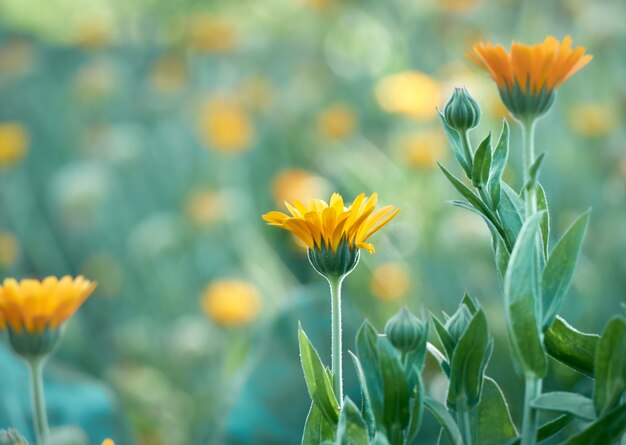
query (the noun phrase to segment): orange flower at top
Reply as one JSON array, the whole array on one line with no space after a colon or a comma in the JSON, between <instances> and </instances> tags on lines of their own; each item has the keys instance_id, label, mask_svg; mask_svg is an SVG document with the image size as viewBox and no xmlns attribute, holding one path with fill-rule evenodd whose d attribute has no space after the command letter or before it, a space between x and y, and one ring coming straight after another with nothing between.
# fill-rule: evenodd
<instances>
[{"instance_id":1,"label":"orange flower at top","mask_svg":"<svg viewBox=\"0 0 626 445\"><path fill-rule=\"evenodd\" d=\"M480 42L474 45L468 54L469 58L489 73L496 82L503 100L511 112L518 117L530 114L537 116L548 110L554 101L554 91L567 79L586 65L592 59L591 55L585 53L585 48L581 46L572 49L572 40L568 35L561 42L553 36L548 36L543 42L535 45L525 45L518 42L513 42L509 53L500 45L494 45L490 43Z\"/></svg>"},{"instance_id":2,"label":"orange flower at top","mask_svg":"<svg viewBox=\"0 0 626 445\"><path fill-rule=\"evenodd\" d=\"M25 331L29 333L38 333L48 329L55 330L74 314L74 313L93 291L96 284L80 276L73 278L67 275L60 279L50 276L41 281L32 279L25 279L18 281L12 278L6 278L0 287L0 329L6 330L8 326L17 333Z\"/></svg>"},{"instance_id":3,"label":"orange flower at top","mask_svg":"<svg viewBox=\"0 0 626 445\"><path fill-rule=\"evenodd\" d=\"M291 216L275 211L263 215L263 219L271 225L277 226L296 234L311 250L327 248L336 253L342 241L346 241L350 249L366 248L370 253L375 252L372 244L366 242L370 237L397 215L399 209L394 210L394 206L385 206L375 212L378 197L376 193L367 199L363 193L359 195L350 206L345 207L343 199L338 193L333 193L329 204L319 199L309 200L308 206L296 201L293 205L285 202Z\"/></svg>"}]
</instances>

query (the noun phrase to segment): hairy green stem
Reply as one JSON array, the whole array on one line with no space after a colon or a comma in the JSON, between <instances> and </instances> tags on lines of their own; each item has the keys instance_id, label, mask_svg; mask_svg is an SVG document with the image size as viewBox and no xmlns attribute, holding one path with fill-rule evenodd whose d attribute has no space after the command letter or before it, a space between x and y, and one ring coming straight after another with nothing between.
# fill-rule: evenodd
<instances>
[{"instance_id":1,"label":"hairy green stem","mask_svg":"<svg viewBox=\"0 0 626 445\"><path fill-rule=\"evenodd\" d=\"M536 436L538 425L538 411L530 406L531 402L541 394L542 386L542 380L532 377L527 377L525 384L525 393L522 430L521 439L521 445L536 445Z\"/></svg>"},{"instance_id":2,"label":"hairy green stem","mask_svg":"<svg viewBox=\"0 0 626 445\"><path fill-rule=\"evenodd\" d=\"M331 361L332 359L331 371L333 375L334 388L335 394L340 405L342 404L343 398L342 369L342 328L341 305L341 288L343 277L333 277L328 279L330 287L332 308L331 313L331 330L332 336L331 343Z\"/></svg>"},{"instance_id":3,"label":"hairy green stem","mask_svg":"<svg viewBox=\"0 0 626 445\"><path fill-rule=\"evenodd\" d=\"M472 171L473 165L473 156L471 148L471 144L469 138L469 131L465 129L461 134L462 145L466 161L469 167L469 170Z\"/></svg>"},{"instance_id":4,"label":"hairy green stem","mask_svg":"<svg viewBox=\"0 0 626 445\"><path fill-rule=\"evenodd\" d=\"M33 419L37 445L43 445L47 442L49 431L44 394L43 377L44 358L34 358L27 361L30 373L31 395L32 399Z\"/></svg>"}]
</instances>

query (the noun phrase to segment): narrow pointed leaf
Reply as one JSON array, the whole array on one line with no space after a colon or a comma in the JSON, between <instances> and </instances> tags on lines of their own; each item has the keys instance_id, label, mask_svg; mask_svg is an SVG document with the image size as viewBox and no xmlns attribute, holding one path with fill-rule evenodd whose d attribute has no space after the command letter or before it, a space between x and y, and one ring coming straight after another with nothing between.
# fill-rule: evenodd
<instances>
[{"instance_id":1,"label":"narrow pointed leaf","mask_svg":"<svg viewBox=\"0 0 626 445\"><path fill-rule=\"evenodd\" d=\"M523 224L524 207L524 203L514 190L504 182L502 182L502 192L498 213L502 222L502 225L512 244L515 242Z\"/></svg>"},{"instance_id":2,"label":"narrow pointed leaf","mask_svg":"<svg viewBox=\"0 0 626 445\"><path fill-rule=\"evenodd\" d=\"M540 335L537 319L535 300L541 297L536 294L536 276L535 272L536 250L536 239L538 228L542 213L536 213L527 220L521 230L512 252L505 277L504 288L505 309L507 320L507 326L513 350L525 374L540 378L544 376L547 370L547 364L545 352Z\"/></svg>"},{"instance_id":3,"label":"narrow pointed leaf","mask_svg":"<svg viewBox=\"0 0 626 445\"><path fill-rule=\"evenodd\" d=\"M425 392L421 375L418 371L417 376L416 384L413 391L411 405L410 419L406 434L407 440L410 443L420 430L422 420L424 407L424 400Z\"/></svg>"},{"instance_id":4,"label":"narrow pointed leaf","mask_svg":"<svg viewBox=\"0 0 626 445\"><path fill-rule=\"evenodd\" d=\"M426 407L433 415L439 423L451 443L455 445L463 445L463 441L461 433L454 419L443 404L429 397L425 397L424 402Z\"/></svg>"},{"instance_id":5,"label":"narrow pointed leaf","mask_svg":"<svg viewBox=\"0 0 626 445\"><path fill-rule=\"evenodd\" d=\"M568 413L585 420L592 421L596 418L593 401L588 398L576 393L564 392L550 392L541 395L531 403L534 408L545 411L553 411L561 413Z\"/></svg>"},{"instance_id":6,"label":"narrow pointed leaf","mask_svg":"<svg viewBox=\"0 0 626 445\"><path fill-rule=\"evenodd\" d=\"M473 191L451 173L443 166L440 164L438 165L444 174L461 195L480 212L492 221L491 215L491 211Z\"/></svg>"},{"instance_id":7,"label":"narrow pointed leaf","mask_svg":"<svg viewBox=\"0 0 626 445\"><path fill-rule=\"evenodd\" d=\"M399 353L385 337L378 337L378 347L384 399L383 422L389 432L396 425L403 429L408 425L409 419L409 389L407 380Z\"/></svg>"},{"instance_id":8,"label":"narrow pointed leaf","mask_svg":"<svg viewBox=\"0 0 626 445\"><path fill-rule=\"evenodd\" d=\"M544 189L540 183L538 183L536 192L537 200L537 205L538 211L545 211L544 215L541 221L540 227L542 239L543 249L543 254L546 259L548 256L549 243L550 229L550 220L548 204L546 194Z\"/></svg>"},{"instance_id":9,"label":"narrow pointed leaf","mask_svg":"<svg viewBox=\"0 0 626 445\"><path fill-rule=\"evenodd\" d=\"M562 445L580 445L603 444L611 444L616 442L626 431L626 404L623 404L604 415L578 434L565 441Z\"/></svg>"},{"instance_id":10,"label":"narrow pointed leaf","mask_svg":"<svg viewBox=\"0 0 626 445\"><path fill-rule=\"evenodd\" d=\"M499 139L493 152L492 158L490 175L488 187L491 198L494 208L498 208L501 197L501 182L503 173L508 159L509 147L509 126L506 120L503 119L503 124Z\"/></svg>"},{"instance_id":11,"label":"narrow pointed leaf","mask_svg":"<svg viewBox=\"0 0 626 445\"><path fill-rule=\"evenodd\" d=\"M491 134L489 134L481 143L477 149L474 158L472 174L472 182L475 188L483 185L487 185L489 178L491 163Z\"/></svg>"},{"instance_id":12,"label":"narrow pointed leaf","mask_svg":"<svg viewBox=\"0 0 626 445\"><path fill-rule=\"evenodd\" d=\"M366 445L368 442L368 436L366 424L359 410L353 402L348 397L344 401L339 418L337 429L336 445Z\"/></svg>"},{"instance_id":13,"label":"narrow pointed leaf","mask_svg":"<svg viewBox=\"0 0 626 445\"><path fill-rule=\"evenodd\" d=\"M349 352L354 364L361 389L363 406L362 409L363 417L368 429L369 436L373 437L375 433L376 427L374 416L371 405L371 398L369 393L369 389L367 385L367 380L360 361L356 355L355 356L350 350Z\"/></svg>"},{"instance_id":14,"label":"narrow pointed leaf","mask_svg":"<svg viewBox=\"0 0 626 445\"><path fill-rule=\"evenodd\" d=\"M303 445L318 445L325 441L334 441L335 437L335 426L330 424L313 401L312 403L306 420L301 443Z\"/></svg>"},{"instance_id":15,"label":"narrow pointed leaf","mask_svg":"<svg viewBox=\"0 0 626 445\"><path fill-rule=\"evenodd\" d=\"M574 420L574 416L569 414L565 414L556 418L545 423L538 428L536 436L536 441L540 442L549 438L553 436L559 432L567 426ZM521 442L521 438L517 437L504 443L506 445L519 445Z\"/></svg>"},{"instance_id":16,"label":"narrow pointed leaf","mask_svg":"<svg viewBox=\"0 0 626 445\"><path fill-rule=\"evenodd\" d=\"M594 365L595 370L594 395L594 400L596 411L599 415L613 408L618 404L623 393L626 388L626 322L623 317L616 315L607 324L597 345L596 354Z\"/></svg>"},{"instance_id":17,"label":"narrow pointed leaf","mask_svg":"<svg viewBox=\"0 0 626 445\"><path fill-rule=\"evenodd\" d=\"M383 419L383 407L384 403L381 373L379 362L377 344L377 334L375 330L369 322L365 321L357 333L356 342L357 355L361 364L373 415L377 425L382 425Z\"/></svg>"}]
</instances>

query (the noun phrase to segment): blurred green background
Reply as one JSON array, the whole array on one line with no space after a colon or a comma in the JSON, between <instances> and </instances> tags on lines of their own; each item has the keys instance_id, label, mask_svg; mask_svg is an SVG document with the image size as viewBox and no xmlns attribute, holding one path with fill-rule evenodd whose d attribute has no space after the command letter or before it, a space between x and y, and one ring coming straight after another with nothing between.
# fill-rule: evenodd
<instances>
[{"instance_id":1,"label":"blurred green background","mask_svg":"<svg viewBox=\"0 0 626 445\"><path fill-rule=\"evenodd\" d=\"M466 289L486 308L497 345L489 369L512 402L519 401L521 384L512 373L488 231L479 218L444 203L457 196L436 168L436 160L453 166L436 114L455 86L466 86L482 106L483 119L473 138L498 131L505 112L492 81L463 56L475 40L487 39L507 45L513 39L535 44L549 34L571 37L595 56L593 62L561 87L555 107L538 126L538 150L548 152L541 178L551 203L553 240L590 205L593 219L563 316L581 330L598 331L626 296L626 63L626 4L621 0L588 1L442 0L438 1L362 0L167 1L163 0L0 0L0 273L5 277L83 274L100 285L70 324L52 365L81 378L101 381L113 401L92 418L78 420L96 442L111 424L119 444L297 443L309 402L298 362L295 325L301 317L323 352L328 338L330 307L322 280L308 265L303 250L288 233L265 226L259 215L283 207L282 202L342 193L348 202L359 193L379 192L381 202L402 208L400 215L375 237L376 255L363 254L361 264L346 282L344 305L350 319L348 334L366 316L381 330L386 319L403 305L423 314L453 309ZM589 382L556 364L545 386L590 388ZM0 391L0 422L27 425L17 412L11 385ZM521 134L514 124L508 181L519 188ZM427 368L429 392L441 395L446 382L434 368ZM0 350L10 360L5 341ZM82 401L80 390L70 404ZM350 362L344 372L353 379ZM352 349L351 333L344 345Z\"/></svg>"}]
</instances>

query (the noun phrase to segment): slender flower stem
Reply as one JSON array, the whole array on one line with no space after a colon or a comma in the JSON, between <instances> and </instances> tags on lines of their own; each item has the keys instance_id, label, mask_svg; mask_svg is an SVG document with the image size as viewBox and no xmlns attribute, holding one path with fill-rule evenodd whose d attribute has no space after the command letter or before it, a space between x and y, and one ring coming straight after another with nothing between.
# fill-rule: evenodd
<instances>
[{"instance_id":1,"label":"slender flower stem","mask_svg":"<svg viewBox=\"0 0 626 445\"><path fill-rule=\"evenodd\" d=\"M331 315L332 321L331 327L332 333L331 358L332 362L331 371L333 375L335 394L339 403L342 404L343 398L342 367L342 327L341 304L341 288L343 277L330 277L328 280L330 287L332 306L332 311Z\"/></svg>"},{"instance_id":2,"label":"slender flower stem","mask_svg":"<svg viewBox=\"0 0 626 445\"><path fill-rule=\"evenodd\" d=\"M462 146L466 160L470 170L471 171L473 167L473 154L471 148L471 144L469 138L469 132L470 131L466 130L461 133Z\"/></svg>"},{"instance_id":3,"label":"slender flower stem","mask_svg":"<svg viewBox=\"0 0 626 445\"><path fill-rule=\"evenodd\" d=\"M528 118L522 121L521 121L523 132L523 140L524 144L523 159L524 181L524 186L529 185L530 177L530 169L535 161L534 133L536 118ZM536 184L535 186L534 184L525 191L526 217L527 218L534 214L537 210Z\"/></svg>"},{"instance_id":4,"label":"slender flower stem","mask_svg":"<svg viewBox=\"0 0 626 445\"><path fill-rule=\"evenodd\" d=\"M48 437L49 431L44 394L43 377L43 369L45 358L34 358L27 361L30 371L31 393L32 399L33 419L36 438L37 445L45 445Z\"/></svg>"},{"instance_id":5,"label":"slender flower stem","mask_svg":"<svg viewBox=\"0 0 626 445\"><path fill-rule=\"evenodd\" d=\"M522 431L521 440L521 445L536 445L536 433L538 425L538 411L530 406L530 403L541 394L542 386L542 380L532 377L526 377L525 394Z\"/></svg>"}]
</instances>

